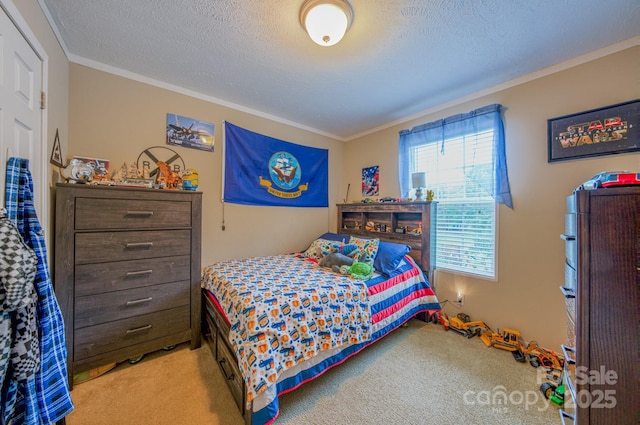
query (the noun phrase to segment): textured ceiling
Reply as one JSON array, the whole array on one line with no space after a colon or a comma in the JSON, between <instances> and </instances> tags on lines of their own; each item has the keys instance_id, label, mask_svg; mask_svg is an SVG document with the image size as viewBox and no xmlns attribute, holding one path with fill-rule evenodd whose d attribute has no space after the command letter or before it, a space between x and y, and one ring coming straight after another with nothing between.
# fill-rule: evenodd
<instances>
[{"instance_id":1,"label":"textured ceiling","mask_svg":"<svg viewBox=\"0 0 640 425\"><path fill-rule=\"evenodd\" d=\"M404 118L613 44L638 37L640 33L640 0L350 0L354 13L353 25L340 43L332 47L317 46L308 37L299 23L299 10L305 0L40 0L71 61L96 67L113 68L195 93L223 104L263 115L345 140Z\"/></svg>"}]
</instances>

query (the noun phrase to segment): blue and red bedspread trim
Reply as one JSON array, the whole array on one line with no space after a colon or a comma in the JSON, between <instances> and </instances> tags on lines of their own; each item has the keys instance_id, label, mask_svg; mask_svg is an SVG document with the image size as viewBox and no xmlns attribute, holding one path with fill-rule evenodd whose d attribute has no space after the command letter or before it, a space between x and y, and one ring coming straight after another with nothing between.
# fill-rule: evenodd
<instances>
[{"instance_id":1,"label":"blue and red bedspread trim","mask_svg":"<svg viewBox=\"0 0 640 425\"><path fill-rule=\"evenodd\" d=\"M365 282L371 320L368 339L342 345L317 353L314 358L296 365L280 374L278 380L253 400L252 424L271 424L279 414L278 396L294 390L301 385L320 376L329 369L338 365L388 334L419 313L425 313L429 316L442 309L424 274L410 257L406 256L403 265L396 271L399 273L389 279L377 274L371 279ZM222 310L222 306L210 294L218 309Z\"/></svg>"}]
</instances>

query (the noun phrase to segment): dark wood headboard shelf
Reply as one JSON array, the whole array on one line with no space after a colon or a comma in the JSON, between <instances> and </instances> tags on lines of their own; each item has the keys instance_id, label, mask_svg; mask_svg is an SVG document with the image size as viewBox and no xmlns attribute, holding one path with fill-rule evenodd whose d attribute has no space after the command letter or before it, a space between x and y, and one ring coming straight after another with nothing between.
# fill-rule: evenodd
<instances>
[{"instance_id":1,"label":"dark wood headboard shelf","mask_svg":"<svg viewBox=\"0 0 640 425\"><path fill-rule=\"evenodd\" d=\"M431 258L432 253L435 253L435 217L437 202L400 202L398 203L367 203L337 204L338 209L337 232L369 239L377 238L383 241L406 244L412 248L409 254L425 272L433 271L435 262ZM400 233L400 229L411 231L420 227L422 228L422 234ZM372 230L366 230L367 223L372 223L377 230L381 227L386 231Z\"/></svg>"}]
</instances>

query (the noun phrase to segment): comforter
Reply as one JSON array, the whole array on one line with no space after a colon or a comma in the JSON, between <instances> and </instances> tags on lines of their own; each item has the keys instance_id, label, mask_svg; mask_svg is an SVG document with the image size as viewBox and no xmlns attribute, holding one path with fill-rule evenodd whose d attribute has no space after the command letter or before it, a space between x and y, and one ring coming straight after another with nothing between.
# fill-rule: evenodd
<instances>
[{"instance_id":1,"label":"comforter","mask_svg":"<svg viewBox=\"0 0 640 425\"><path fill-rule=\"evenodd\" d=\"M253 424L270 423L278 414L278 395L292 390L303 383L318 376L331 367L342 362L371 343L379 339L420 312L434 313L441 307L423 274L410 257L406 256L396 275L389 279L377 274L368 281L357 280L319 267L314 263L294 255L268 256L220 262L206 268L202 276L203 287L208 290L231 327L228 339L237 357L247 390L247 408L253 407Z\"/></svg>"}]
</instances>

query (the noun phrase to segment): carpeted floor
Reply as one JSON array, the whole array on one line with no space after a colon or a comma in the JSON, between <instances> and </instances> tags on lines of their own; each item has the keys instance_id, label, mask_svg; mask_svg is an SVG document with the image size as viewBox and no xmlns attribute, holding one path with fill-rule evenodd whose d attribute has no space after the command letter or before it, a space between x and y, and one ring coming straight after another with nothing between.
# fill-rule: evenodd
<instances>
[{"instance_id":1,"label":"carpeted floor","mask_svg":"<svg viewBox=\"0 0 640 425\"><path fill-rule=\"evenodd\" d=\"M451 425L466 424L543 425L560 423L557 408L549 404L538 390L540 383L536 369L527 364L516 362L509 352L485 346L478 338L468 339L452 331L446 332L440 326L412 320L409 327L399 329L341 365L328 371L321 377L280 398L281 413L275 424L291 425L306 424L424 424ZM169 352L161 351L148 355L137 365L124 363L102 376L75 386L72 395L76 408L67 418L67 425L137 424L148 425L239 425L244 422L205 343L200 349L192 351L184 344Z\"/></svg>"}]
</instances>

